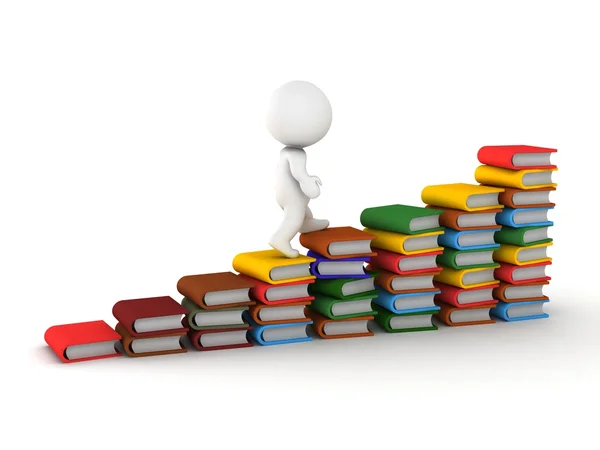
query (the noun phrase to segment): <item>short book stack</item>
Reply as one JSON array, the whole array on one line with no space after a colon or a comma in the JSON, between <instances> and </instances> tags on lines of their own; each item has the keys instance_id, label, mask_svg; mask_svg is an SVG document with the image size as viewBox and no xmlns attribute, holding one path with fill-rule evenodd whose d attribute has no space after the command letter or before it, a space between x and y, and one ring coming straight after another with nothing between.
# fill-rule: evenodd
<instances>
[{"instance_id":1,"label":"short book stack","mask_svg":"<svg viewBox=\"0 0 600 450\"><path fill-rule=\"evenodd\" d=\"M315 298L309 306L309 314L313 322L313 329L318 336L324 339L333 339L374 336L369 327L369 322L373 320L376 314L371 306L376 294L374 286L374 274L367 271L365 266L375 254L371 248L373 235L351 227L332 227L324 230L300 234L300 243L309 250L307 254L315 260L311 263L311 272L316 278L316 282L309 287Z\"/></svg>"},{"instance_id":2,"label":"short book stack","mask_svg":"<svg viewBox=\"0 0 600 450\"><path fill-rule=\"evenodd\" d=\"M493 258L494 251L499 247L494 238L495 233L499 228L496 222L496 217L503 208L498 199L503 189L463 183L448 184L427 186L423 190L421 196L427 207L442 211L440 222L446 231L439 239L444 251L437 259L443 270L435 276L435 285L439 290L435 300L441 309L438 318L448 326L460 326L495 323L490 311L497 303L492 291L499 285L494 275L494 271L499 265Z\"/></svg>"},{"instance_id":3,"label":"short book stack","mask_svg":"<svg viewBox=\"0 0 600 450\"><path fill-rule=\"evenodd\" d=\"M386 332L400 332L438 330L433 318L441 308L434 303L434 297L440 291L433 284L434 276L440 272L436 259L442 253L438 240L443 234L443 229L440 225L439 218L442 211L409 205L397 204L367 208L361 213L360 220L366 232L375 235L372 248L376 253L368 269L377 273L375 281L378 291L374 307L377 312L375 320Z\"/></svg>"},{"instance_id":4,"label":"short book stack","mask_svg":"<svg viewBox=\"0 0 600 450\"><path fill-rule=\"evenodd\" d=\"M315 277L311 274L310 265L315 259L301 254L296 258L288 258L275 250L261 250L251 252L239 253L233 260L233 268L239 273L239 277L252 285L250 292L251 297L254 303L244 314L245 319L250 325L249 335L254 343L264 346L311 341L312 337L308 334L308 327L312 322L307 313L307 307L313 299L308 290L308 286L313 283Z\"/></svg>"},{"instance_id":5,"label":"short book stack","mask_svg":"<svg viewBox=\"0 0 600 450\"><path fill-rule=\"evenodd\" d=\"M548 217L549 212L556 205L550 201L550 193L556 189L556 184L552 180L552 175L557 169L556 165L551 164L551 156L558 150L548 148L518 145L482 147L478 153L478 161L483 164L475 170L475 180L483 185L500 187L505 190L500 196L500 201L504 206L502 213L498 214L497 221L503 227L496 233L495 240L500 243L500 248L494 252L494 259L501 264L495 273L501 285L493 291L498 304L492 311L493 316L506 321L517 321L550 317L544 310L544 306L550 299L542 292L550 280L545 271L552 261L548 254L548 248L553 244L548 232L553 223Z\"/></svg>"},{"instance_id":6,"label":"short book stack","mask_svg":"<svg viewBox=\"0 0 600 450\"><path fill-rule=\"evenodd\" d=\"M251 347L252 343L248 338L247 333L251 328L248 322L244 319L243 314L254 304L249 295L249 291L253 287L253 283L231 272L212 273L184 276L177 282L177 289L184 297L181 302L187 313L183 325L189 328L188 335L189 341L196 349L201 351Z\"/></svg>"}]
</instances>

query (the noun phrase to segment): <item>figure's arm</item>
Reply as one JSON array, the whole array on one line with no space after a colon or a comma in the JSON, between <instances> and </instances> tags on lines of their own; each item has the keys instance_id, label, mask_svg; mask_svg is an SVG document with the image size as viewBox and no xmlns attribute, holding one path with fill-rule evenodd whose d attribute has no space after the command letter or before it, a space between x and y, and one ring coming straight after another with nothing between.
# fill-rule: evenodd
<instances>
[{"instance_id":1,"label":"figure's arm","mask_svg":"<svg viewBox=\"0 0 600 450\"><path fill-rule=\"evenodd\" d=\"M319 185L321 184L319 177L308 175L306 168L306 160L307 160L305 151L301 149L295 149L288 152L287 156L291 174L299 183L301 188L305 195L312 199L318 197L320 193Z\"/></svg>"}]
</instances>

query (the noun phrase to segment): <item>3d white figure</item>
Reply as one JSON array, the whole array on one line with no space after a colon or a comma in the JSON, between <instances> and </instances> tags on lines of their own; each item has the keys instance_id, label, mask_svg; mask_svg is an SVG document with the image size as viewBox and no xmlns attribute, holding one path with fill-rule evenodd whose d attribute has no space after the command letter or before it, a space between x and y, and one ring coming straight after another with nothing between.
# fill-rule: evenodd
<instances>
[{"instance_id":1,"label":"3d white figure","mask_svg":"<svg viewBox=\"0 0 600 450\"><path fill-rule=\"evenodd\" d=\"M321 181L317 176L308 175L306 167L307 156L304 148L319 142L329 131L332 120L332 109L329 101L325 95L316 85L303 81L292 81L281 86L272 95L267 113L266 126L271 135L285 147L281 149L276 178L276 200L283 211L284 217L280 226L269 241L269 245L289 258L295 258L300 254L290 243L297 233L306 233L326 229L329 225L329 220L315 219L308 205L310 200L319 197Z\"/></svg>"}]
</instances>

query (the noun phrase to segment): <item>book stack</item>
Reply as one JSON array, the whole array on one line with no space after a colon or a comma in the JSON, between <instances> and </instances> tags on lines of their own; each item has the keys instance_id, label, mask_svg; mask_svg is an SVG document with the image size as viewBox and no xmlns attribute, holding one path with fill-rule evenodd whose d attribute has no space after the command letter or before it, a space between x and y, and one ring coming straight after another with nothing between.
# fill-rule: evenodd
<instances>
[{"instance_id":1,"label":"book stack","mask_svg":"<svg viewBox=\"0 0 600 450\"><path fill-rule=\"evenodd\" d=\"M434 277L441 269L435 259L442 253L438 241L443 234L443 229L440 225L439 218L442 211L414 206L397 204L367 208L361 213L360 220L366 232L374 234L373 249L376 253L367 269L377 273L375 280L378 292L374 307L377 313L375 320L386 332L401 332L437 330L433 318L441 308L434 303L434 296L440 291L433 285Z\"/></svg>"},{"instance_id":2,"label":"book stack","mask_svg":"<svg viewBox=\"0 0 600 450\"><path fill-rule=\"evenodd\" d=\"M249 347L253 345L247 336L251 326L242 316L254 302L250 297L249 292L254 284L232 272L210 273L184 276L177 282L177 291L184 296L181 303L186 311L186 316L182 324L189 328L188 335L189 341L197 350L204 351Z\"/></svg>"},{"instance_id":3,"label":"book stack","mask_svg":"<svg viewBox=\"0 0 600 450\"><path fill-rule=\"evenodd\" d=\"M494 251L500 246L495 241L494 236L499 227L496 222L496 216L503 210L498 198L504 189L463 183L435 185L425 187L421 194L422 201L430 208L441 210L440 223L444 228L444 233L439 240L443 249L437 260L442 269L434 278L435 285L439 290L434 302L440 307L439 320L449 326L459 326L496 323L490 312L497 302L493 295L493 291L499 284L494 275L494 270L500 265L494 261Z\"/></svg>"},{"instance_id":4,"label":"book stack","mask_svg":"<svg viewBox=\"0 0 600 450\"><path fill-rule=\"evenodd\" d=\"M324 339L332 339L373 336L374 334L369 328L369 321L373 320L376 314L373 309L372 302L376 295L374 284L374 274L367 272L365 266L375 254L371 248L371 242L375 236L352 227L332 227L324 230L300 234L300 243L308 250L308 256L314 259L309 268L317 280L309 289L315 298L309 306L309 315L313 322L313 329L318 336Z\"/></svg>"},{"instance_id":5,"label":"book stack","mask_svg":"<svg viewBox=\"0 0 600 450\"><path fill-rule=\"evenodd\" d=\"M233 260L233 268L239 273L239 277L252 285L250 296L255 304L242 314L251 327L249 332L252 342L264 346L311 341L312 337L308 334L308 328L312 321L307 315L307 307L313 299L308 292L308 287L313 281L315 277L311 274L310 265L315 259L301 254L296 258L287 258L276 250L262 250L251 252L239 253Z\"/></svg>"},{"instance_id":6,"label":"book stack","mask_svg":"<svg viewBox=\"0 0 600 450\"><path fill-rule=\"evenodd\" d=\"M169 296L123 300L116 303L112 309L112 314L118 321L115 330L121 337L121 342L124 353L131 357L153 356L188 352L183 343L183 338L189 329L181 322L188 310Z\"/></svg>"},{"instance_id":7,"label":"book stack","mask_svg":"<svg viewBox=\"0 0 600 450\"><path fill-rule=\"evenodd\" d=\"M500 196L500 202L504 205L504 209L496 218L501 227L494 237L501 246L494 253L494 258L501 266L495 270L495 276L501 283L494 291L494 297L498 300L498 304L492 311L493 316L506 321L512 321L545 318L550 316L542 310L549 299L544 293L545 286L549 284L550 277L545 272L552 261L547 252L552 243L548 232L553 223L548 217L548 212L556 206L550 200L550 193L556 189L556 184L552 180L552 175L557 169L556 165L551 164L551 156L558 150L548 148L519 145L482 147L478 153L478 161L483 164L475 170L475 180L483 185L500 187L505 190Z\"/></svg>"}]
</instances>

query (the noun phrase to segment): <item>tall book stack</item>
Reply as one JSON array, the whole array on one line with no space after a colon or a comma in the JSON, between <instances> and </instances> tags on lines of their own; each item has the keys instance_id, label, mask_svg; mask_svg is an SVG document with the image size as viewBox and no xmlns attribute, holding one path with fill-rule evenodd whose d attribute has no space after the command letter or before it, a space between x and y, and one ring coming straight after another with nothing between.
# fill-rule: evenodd
<instances>
[{"instance_id":1,"label":"tall book stack","mask_svg":"<svg viewBox=\"0 0 600 450\"><path fill-rule=\"evenodd\" d=\"M375 253L371 250L371 242L375 236L352 227L332 227L324 230L300 234L300 243L309 250L307 255L315 260L311 264L311 272L317 279L309 289L316 299L309 305L309 314L313 322L313 329L318 336L324 339L332 339L373 336L368 323L373 320L376 314L373 310L372 302L376 295L374 284L374 274L368 272L365 267Z\"/></svg>"},{"instance_id":2,"label":"tall book stack","mask_svg":"<svg viewBox=\"0 0 600 450\"><path fill-rule=\"evenodd\" d=\"M498 304L492 311L493 316L506 321L512 321L545 318L550 316L542 310L549 299L544 293L545 286L549 284L550 277L545 272L552 261L547 252L552 243L547 231L554 223L548 219L548 212L556 206L550 200L550 193L556 189L556 184L552 180L552 175L557 169L556 165L551 164L551 156L558 150L548 148L518 145L482 147L478 153L478 161L483 164L475 170L475 180L483 185L500 187L505 190L500 196L500 202L505 206L496 221L503 227L496 234L495 238L501 247L494 252L494 258L501 265L494 273L500 284L494 291L494 297L498 300Z\"/></svg>"},{"instance_id":3,"label":"tall book stack","mask_svg":"<svg viewBox=\"0 0 600 450\"><path fill-rule=\"evenodd\" d=\"M242 315L254 304L249 296L249 292L254 284L231 272L210 273L184 276L177 282L177 289L184 297L181 302L187 313L183 325L189 328L188 336L190 342L197 350L204 351L249 347L253 345L248 338L247 333L251 327Z\"/></svg>"},{"instance_id":4,"label":"tall book stack","mask_svg":"<svg viewBox=\"0 0 600 450\"><path fill-rule=\"evenodd\" d=\"M308 286L313 282L315 277L311 274L310 265L315 259L301 254L296 258L288 258L275 250L263 250L241 253L235 256L233 260L233 268L241 274L237 275L254 286L250 290L251 297L255 303L244 314L245 319L251 326L249 333L251 339L254 343L264 346L311 341L312 337L308 333L308 326L313 323L307 314L307 307L313 299L308 290Z\"/></svg>"},{"instance_id":5,"label":"tall book stack","mask_svg":"<svg viewBox=\"0 0 600 450\"><path fill-rule=\"evenodd\" d=\"M442 269L435 277L435 285L439 290L434 302L441 308L438 317L445 324L451 326L460 326L495 323L490 310L498 304L492 293L499 284L494 275L494 271L499 265L493 258L494 251L499 247L494 238L495 233L499 228L496 222L496 218L502 208L498 198L504 189L463 183L434 185L425 187L421 194L422 201L430 208L442 211L440 221L445 231L439 241L444 250L437 259Z\"/></svg>"},{"instance_id":6,"label":"tall book stack","mask_svg":"<svg viewBox=\"0 0 600 450\"><path fill-rule=\"evenodd\" d=\"M434 297L439 291L433 284L434 276L441 270L436 261L442 250L438 242L444 231L438 220L442 211L414 206L398 204L368 208L361 213L360 220L366 232L374 234L373 249L376 253L368 269L378 274L375 280L378 292L374 307L377 312L375 320L386 332L400 332L438 330L432 318L441 308L434 303Z\"/></svg>"}]
</instances>

